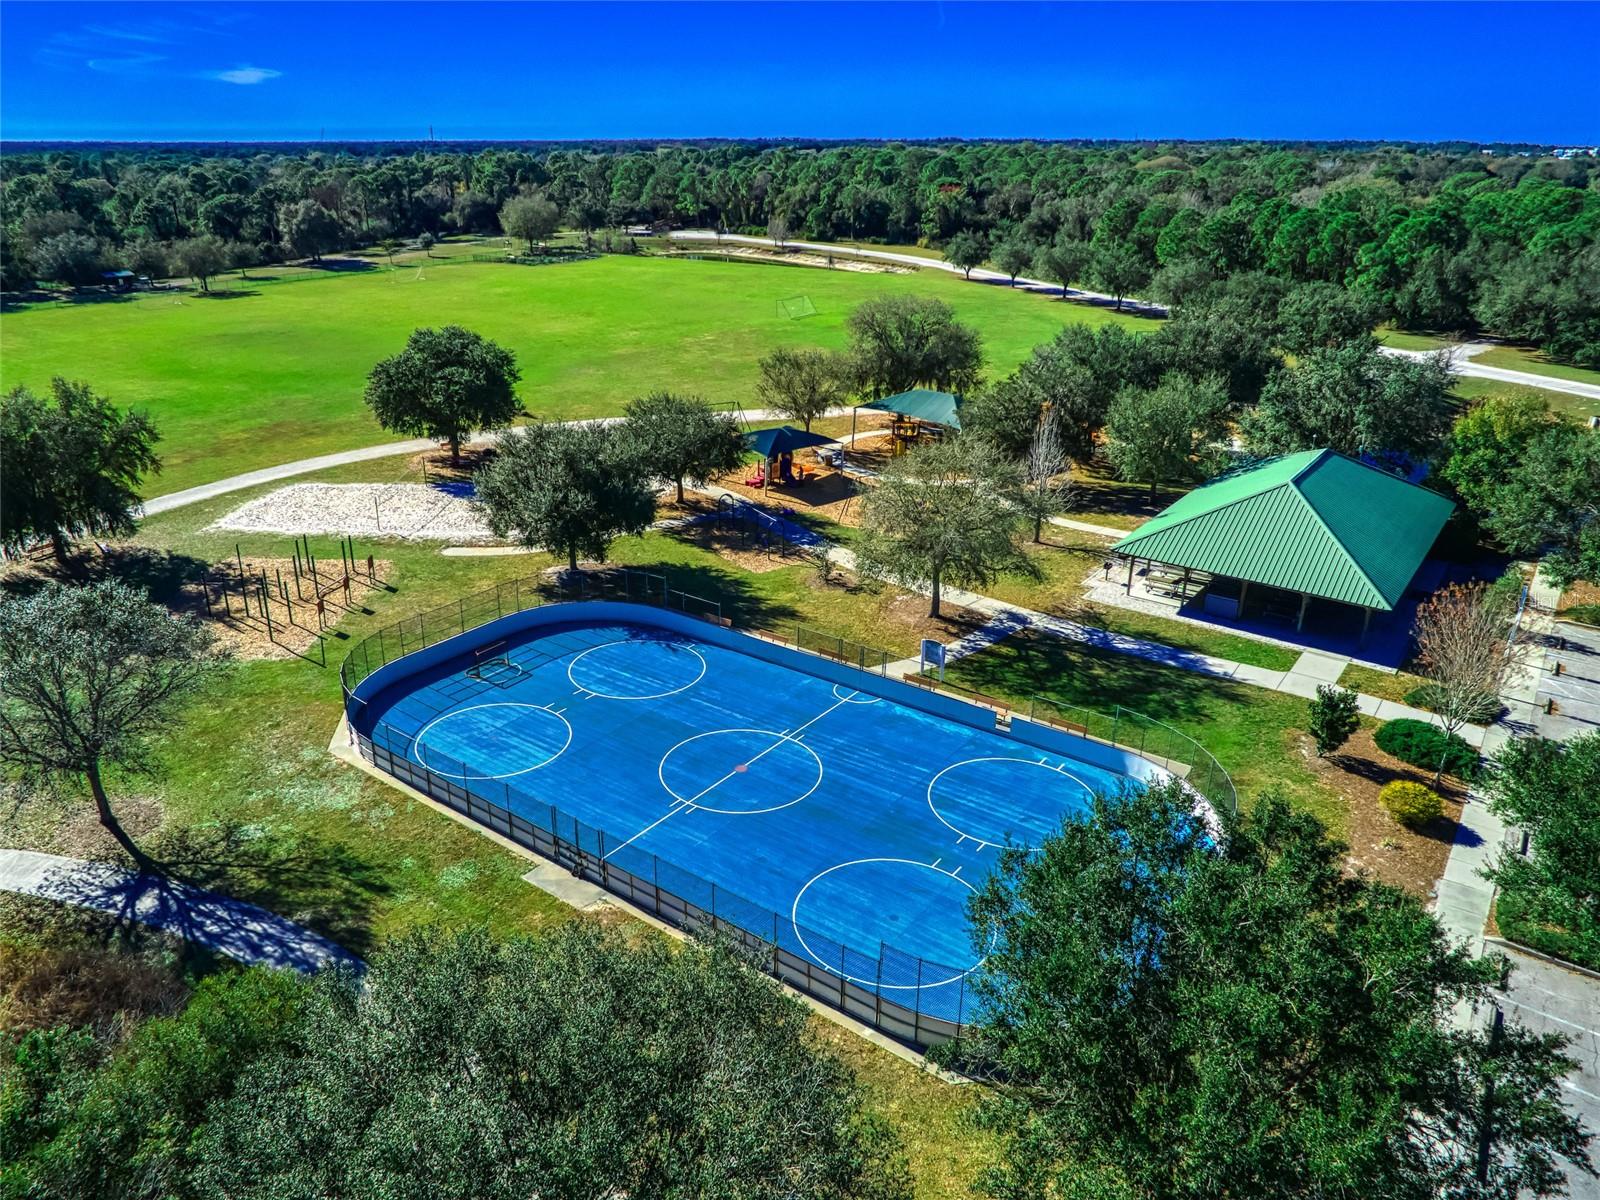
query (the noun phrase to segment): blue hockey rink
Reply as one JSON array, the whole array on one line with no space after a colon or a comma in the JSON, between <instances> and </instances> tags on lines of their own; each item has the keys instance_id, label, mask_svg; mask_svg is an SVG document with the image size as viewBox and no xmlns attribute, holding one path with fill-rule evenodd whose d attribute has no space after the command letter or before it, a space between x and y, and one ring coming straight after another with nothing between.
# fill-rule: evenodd
<instances>
[{"instance_id":1,"label":"blue hockey rink","mask_svg":"<svg viewBox=\"0 0 1600 1200\"><path fill-rule=\"evenodd\" d=\"M572 622L537 626L476 652L403 677L371 697L359 724L396 751L528 817L555 807L604 833L607 860L648 879L651 855L748 902L750 932L772 938L823 967L912 1007L957 1018L967 976L983 961L970 936L964 907L1006 843L1035 847L1067 816L1083 811L1092 792L1115 791L1129 782L1125 775L680 633L634 624Z\"/></svg>"}]
</instances>

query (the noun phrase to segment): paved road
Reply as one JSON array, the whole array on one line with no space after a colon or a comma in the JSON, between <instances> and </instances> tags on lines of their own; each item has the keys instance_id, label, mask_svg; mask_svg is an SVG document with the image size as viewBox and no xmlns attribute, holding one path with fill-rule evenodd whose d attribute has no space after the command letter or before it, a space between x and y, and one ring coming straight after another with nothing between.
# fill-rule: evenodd
<instances>
[{"instance_id":1,"label":"paved road","mask_svg":"<svg viewBox=\"0 0 1600 1200\"><path fill-rule=\"evenodd\" d=\"M1502 943L1492 947L1505 953L1515 966L1507 991L1498 1001L1505 1014L1535 1031L1558 1033L1573 1040L1567 1051L1579 1064L1563 1083L1564 1099L1590 1130L1600 1136L1600 998L1600 980L1519 951ZM1568 1170L1570 1195L1576 1200L1600 1200L1600 1179ZM1591 1161L1600 1167L1600 1155L1591 1145Z\"/></svg>"},{"instance_id":2,"label":"paved road","mask_svg":"<svg viewBox=\"0 0 1600 1200\"><path fill-rule=\"evenodd\" d=\"M1471 356L1493 347L1491 343L1470 343L1450 349L1453 369L1461 376L1489 379L1600 400L1600 384L1592 384L1474 363ZM860 258L920 268L929 268L960 274L961 269L943 260L885 250L850 247L815 242L784 240L784 246L816 253ZM707 230L685 230L669 233L671 240L694 242L722 242L771 247L772 239L745 235L721 234ZM1146 316L1166 316L1166 307L1151 301L1125 296L1121 302L1124 310ZM1063 289L1053 282L1019 276L1015 285L1030 291L1059 295ZM1069 298L1102 306L1113 305L1116 298L1090 290L1066 289ZM969 278L987 284L1010 284L1008 275L985 268L974 268ZM1427 352L1382 346L1382 353L1403 357L1423 357Z\"/></svg>"},{"instance_id":3,"label":"paved road","mask_svg":"<svg viewBox=\"0 0 1600 1200\"><path fill-rule=\"evenodd\" d=\"M820 254L864 259L920 268L929 268L962 275L962 269L942 259L914 255L885 250L868 249L786 239L782 246ZM670 240L690 242L726 242L772 248L772 239L744 235L722 234L707 230L683 230L669 233ZM1150 316L1166 316L1167 308L1152 301L1123 296L1120 307L1129 313ZM1019 289L1059 296L1063 290L1059 283L1018 276L1014 282ZM1101 306L1116 306L1118 298L1090 290L1066 289L1068 298ZM993 285L1012 286L1013 280L1003 273L985 268L974 268L968 277L973 281Z\"/></svg>"},{"instance_id":4,"label":"paved road","mask_svg":"<svg viewBox=\"0 0 1600 1200\"><path fill-rule=\"evenodd\" d=\"M158 876L141 874L116 866L20 849L0 849L0 891L30 895L96 910L124 920L157 927L213 949L244 963L311 972L336 965L362 969L360 960L326 938L257 906Z\"/></svg>"}]
</instances>

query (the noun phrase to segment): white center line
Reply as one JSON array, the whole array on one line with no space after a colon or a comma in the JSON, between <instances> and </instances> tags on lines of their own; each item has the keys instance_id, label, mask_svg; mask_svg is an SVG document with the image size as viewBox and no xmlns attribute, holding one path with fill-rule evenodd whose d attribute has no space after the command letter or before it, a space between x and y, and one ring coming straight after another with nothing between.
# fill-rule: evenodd
<instances>
[{"instance_id":1,"label":"white center line","mask_svg":"<svg viewBox=\"0 0 1600 1200\"><path fill-rule=\"evenodd\" d=\"M780 734L773 743L697 793L687 801L681 801L661 817L613 848L602 856L602 861L607 860L613 855L641 837L676 813L693 808L696 802L740 772L740 767L746 768L783 743L790 741L798 741L799 734L847 702L847 698L840 700L793 731Z\"/></svg>"}]
</instances>

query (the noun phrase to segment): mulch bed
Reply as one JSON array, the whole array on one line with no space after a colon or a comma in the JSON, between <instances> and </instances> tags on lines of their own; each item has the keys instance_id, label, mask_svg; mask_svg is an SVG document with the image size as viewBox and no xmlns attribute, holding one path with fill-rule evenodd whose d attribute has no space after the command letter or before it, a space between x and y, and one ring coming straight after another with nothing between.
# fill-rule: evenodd
<instances>
[{"instance_id":1,"label":"mulch bed","mask_svg":"<svg viewBox=\"0 0 1600 1200\"><path fill-rule=\"evenodd\" d=\"M1318 760L1308 735L1293 733L1296 748L1316 775L1346 799L1348 816L1345 838L1350 847L1348 862L1353 869L1422 897L1431 897L1444 869L1455 835L1466 790L1459 781L1446 777L1435 788L1431 773L1400 761L1377 748L1370 730L1359 730L1339 752ZM1434 788L1444 801L1444 816L1415 832L1398 823L1378 802L1380 787L1394 780L1410 780Z\"/></svg>"}]
</instances>

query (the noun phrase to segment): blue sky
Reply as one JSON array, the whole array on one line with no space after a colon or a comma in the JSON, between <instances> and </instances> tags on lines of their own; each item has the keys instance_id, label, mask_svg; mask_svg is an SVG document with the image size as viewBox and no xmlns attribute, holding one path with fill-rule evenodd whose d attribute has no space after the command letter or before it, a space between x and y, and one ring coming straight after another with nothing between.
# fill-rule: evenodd
<instances>
[{"instance_id":1,"label":"blue sky","mask_svg":"<svg viewBox=\"0 0 1600 1200\"><path fill-rule=\"evenodd\" d=\"M1600 100L1578 63L1600 35L1600 3L1186 4L924 3L874 4L507 4L358 3L99 4L8 1L0 5L0 137L29 138L292 140L424 137L431 125L439 138L905 137L1442 139L1583 143L1600 141Z\"/></svg>"}]
</instances>

